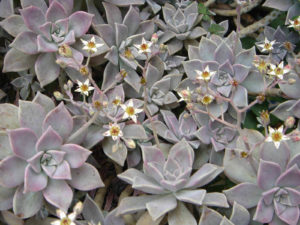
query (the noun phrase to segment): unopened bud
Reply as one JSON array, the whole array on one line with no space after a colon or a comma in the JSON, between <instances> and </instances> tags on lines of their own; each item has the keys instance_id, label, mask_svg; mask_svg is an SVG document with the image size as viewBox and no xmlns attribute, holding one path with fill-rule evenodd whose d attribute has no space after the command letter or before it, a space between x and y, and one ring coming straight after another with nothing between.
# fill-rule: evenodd
<instances>
[{"instance_id":1,"label":"unopened bud","mask_svg":"<svg viewBox=\"0 0 300 225\"><path fill-rule=\"evenodd\" d=\"M162 52L166 52L168 49L167 45L164 44L160 44L160 51Z\"/></svg>"},{"instance_id":2,"label":"unopened bud","mask_svg":"<svg viewBox=\"0 0 300 225\"><path fill-rule=\"evenodd\" d=\"M289 78L288 80L288 84L291 85L295 84L296 83L296 79L292 78Z\"/></svg>"},{"instance_id":3,"label":"unopened bud","mask_svg":"<svg viewBox=\"0 0 300 225\"><path fill-rule=\"evenodd\" d=\"M295 118L291 116L289 117L285 120L285 126L288 128L292 128L294 126L295 122Z\"/></svg>"},{"instance_id":4,"label":"unopened bud","mask_svg":"<svg viewBox=\"0 0 300 225\"><path fill-rule=\"evenodd\" d=\"M77 215L81 214L81 213L83 209L83 205L81 201L80 201L77 203L76 204L73 209L73 212Z\"/></svg>"},{"instance_id":5,"label":"unopened bud","mask_svg":"<svg viewBox=\"0 0 300 225\"><path fill-rule=\"evenodd\" d=\"M265 100L265 95L263 94L259 94L256 98L260 104L264 102Z\"/></svg>"},{"instance_id":6,"label":"unopened bud","mask_svg":"<svg viewBox=\"0 0 300 225\"><path fill-rule=\"evenodd\" d=\"M63 61L59 59L57 59L56 61L56 65L57 64L62 68L66 68L67 66L67 64Z\"/></svg>"},{"instance_id":7,"label":"unopened bud","mask_svg":"<svg viewBox=\"0 0 300 225\"><path fill-rule=\"evenodd\" d=\"M67 85L70 89L73 87L73 82L70 80L68 80Z\"/></svg>"},{"instance_id":8,"label":"unopened bud","mask_svg":"<svg viewBox=\"0 0 300 225\"><path fill-rule=\"evenodd\" d=\"M62 95L63 94L58 91L55 91L53 94L56 99L56 100L61 101L62 100L64 96Z\"/></svg>"},{"instance_id":9,"label":"unopened bud","mask_svg":"<svg viewBox=\"0 0 300 225\"><path fill-rule=\"evenodd\" d=\"M157 33L155 33L152 35L151 42L156 43L157 43L158 39L158 37Z\"/></svg>"},{"instance_id":10,"label":"unopened bud","mask_svg":"<svg viewBox=\"0 0 300 225\"><path fill-rule=\"evenodd\" d=\"M71 48L66 44L61 45L58 49L58 52L61 56L66 57L71 57L73 56Z\"/></svg>"},{"instance_id":11,"label":"unopened bud","mask_svg":"<svg viewBox=\"0 0 300 225\"><path fill-rule=\"evenodd\" d=\"M132 149L136 148L136 146L135 142L131 139L124 139L125 143L128 148Z\"/></svg>"},{"instance_id":12,"label":"unopened bud","mask_svg":"<svg viewBox=\"0 0 300 225\"><path fill-rule=\"evenodd\" d=\"M192 110L194 106L193 103L187 103L186 108L190 110Z\"/></svg>"},{"instance_id":13,"label":"unopened bud","mask_svg":"<svg viewBox=\"0 0 300 225\"><path fill-rule=\"evenodd\" d=\"M108 106L108 102L107 101L103 101L102 105L104 106L102 107L107 107Z\"/></svg>"},{"instance_id":14,"label":"unopened bud","mask_svg":"<svg viewBox=\"0 0 300 225\"><path fill-rule=\"evenodd\" d=\"M89 74L89 70L87 66L81 66L79 70L79 71L81 75L86 76Z\"/></svg>"},{"instance_id":15,"label":"unopened bud","mask_svg":"<svg viewBox=\"0 0 300 225\"><path fill-rule=\"evenodd\" d=\"M124 78L128 75L127 71L125 69L121 69L120 71L120 75Z\"/></svg>"},{"instance_id":16,"label":"unopened bud","mask_svg":"<svg viewBox=\"0 0 300 225\"><path fill-rule=\"evenodd\" d=\"M186 113L185 113L183 117L186 119L190 117L190 114Z\"/></svg>"}]
</instances>

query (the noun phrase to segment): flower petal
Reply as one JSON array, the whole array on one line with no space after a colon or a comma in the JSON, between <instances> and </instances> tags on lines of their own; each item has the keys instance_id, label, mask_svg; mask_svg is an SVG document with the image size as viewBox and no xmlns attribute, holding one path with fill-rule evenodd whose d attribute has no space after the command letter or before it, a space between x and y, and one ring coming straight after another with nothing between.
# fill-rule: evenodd
<instances>
[{"instance_id":1,"label":"flower petal","mask_svg":"<svg viewBox=\"0 0 300 225\"><path fill-rule=\"evenodd\" d=\"M33 131L27 128L20 128L18 129L12 130L8 132L9 137L12 149L15 155L25 160L26 160L34 156L35 152L35 145L37 141L37 138Z\"/></svg>"},{"instance_id":2,"label":"flower petal","mask_svg":"<svg viewBox=\"0 0 300 225\"><path fill-rule=\"evenodd\" d=\"M25 161L15 156L8 156L0 162L0 184L5 187L12 188L17 186L23 183L24 179L24 174L25 168L27 164Z\"/></svg>"},{"instance_id":3,"label":"flower petal","mask_svg":"<svg viewBox=\"0 0 300 225\"><path fill-rule=\"evenodd\" d=\"M79 190L86 191L92 190L100 187L104 187L104 184L96 168L88 163L84 163L81 167L74 169L71 170L72 178L73 179L67 182L73 187Z\"/></svg>"},{"instance_id":4,"label":"flower petal","mask_svg":"<svg viewBox=\"0 0 300 225\"><path fill-rule=\"evenodd\" d=\"M82 166L92 152L78 145L74 144L66 144L61 147L61 150L65 152L66 152L65 159L69 164L71 168L77 168Z\"/></svg>"},{"instance_id":5,"label":"flower petal","mask_svg":"<svg viewBox=\"0 0 300 225\"><path fill-rule=\"evenodd\" d=\"M62 180L59 180L49 179L49 181L46 189L43 190L43 195L46 200L53 205L58 208L67 212L73 198L73 194L72 190L66 182Z\"/></svg>"}]
</instances>

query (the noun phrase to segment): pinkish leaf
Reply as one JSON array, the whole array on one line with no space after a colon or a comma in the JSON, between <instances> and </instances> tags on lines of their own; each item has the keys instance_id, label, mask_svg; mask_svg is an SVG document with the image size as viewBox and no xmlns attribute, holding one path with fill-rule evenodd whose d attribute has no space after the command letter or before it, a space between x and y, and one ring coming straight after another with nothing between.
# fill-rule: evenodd
<instances>
[{"instance_id":1,"label":"pinkish leaf","mask_svg":"<svg viewBox=\"0 0 300 225\"><path fill-rule=\"evenodd\" d=\"M280 187L296 187L300 185L300 171L297 165L293 165L292 167L288 169L280 175L278 179L277 180L276 185Z\"/></svg>"},{"instance_id":2,"label":"pinkish leaf","mask_svg":"<svg viewBox=\"0 0 300 225\"><path fill-rule=\"evenodd\" d=\"M35 71L37 75L37 77L42 87L54 81L59 75L60 70L60 66L55 62L55 55L50 53L43 53L41 54L40 54L36 61L35 66Z\"/></svg>"},{"instance_id":3,"label":"pinkish leaf","mask_svg":"<svg viewBox=\"0 0 300 225\"><path fill-rule=\"evenodd\" d=\"M65 152L66 152L65 159L69 164L71 168L77 168L82 166L92 152L76 144L66 144L61 147L61 150Z\"/></svg>"},{"instance_id":4,"label":"pinkish leaf","mask_svg":"<svg viewBox=\"0 0 300 225\"><path fill-rule=\"evenodd\" d=\"M30 158L36 153L35 150L35 145L37 141L37 137L33 131L27 128L18 128L20 129L10 130L8 134L9 136L12 149L15 155L25 160L26 160Z\"/></svg>"},{"instance_id":5,"label":"pinkish leaf","mask_svg":"<svg viewBox=\"0 0 300 225\"><path fill-rule=\"evenodd\" d=\"M257 180L258 186L264 190L267 190L272 188L275 184L277 179L280 175L281 174L281 170L280 166L276 163L267 161L265 161L261 159L260 164L258 170Z\"/></svg>"},{"instance_id":6,"label":"pinkish leaf","mask_svg":"<svg viewBox=\"0 0 300 225\"><path fill-rule=\"evenodd\" d=\"M41 173L37 173L32 169L30 165L28 165L25 170L24 188L24 192L35 192L43 190L47 185L47 181L48 179L46 175L42 172Z\"/></svg>"},{"instance_id":7,"label":"pinkish leaf","mask_svg":"<svg viewBox=\"0 0 300 225\"><path fill-rule=\"evenodd\" d=\"M66 108L65 107L63 102L61 102L57 107L48 113L44 121L43 126L43 130L45 130L50 126L64 139L62 140L66 140L72 131L73 127L73 120L70 114Z\"/></svg>"},{"instance_id":8,"label":"pinkish leaf","mask_svg":"<svg viewBox=\"0 0 300 225\"><path fill-rule=\"evenodd\" d=\"M44 13L43 13L41 9L35 6L30 6L28 7L20 10L20 12L24 20L25 25L31 30L35 33L38 34L40 33L39 28L42 25L46 22Z\"/></svg>"},{"instance_id":9,"label":"pinkish leaf","mask_svg":"<svg viewBox=\"0 0 300 225\"><path fill-rule=\"evenodd\" d=\"M67 182L74 188L79 189L77 190L87 191L95 189L100 187L104 187L104 184L96 168L91 165L87 163L84 163L81 167L74 169L71 170L72 178L73 179Z\"/></svg>"},{"instance_id":10,"label":"pinkish leaf","mask_svg":"<svg viewBox=\"0 0 300 225\"><path fill-rule=\"evenodd\" d=\"M64 8L62 4L55 0L50 4L50 5L47 11L46 16L46 20L54 23L55 22L58 20L63 19L67 17L67 13L66 13Z\"/></svg>"},{"instance_id":11,"label":"pinkish leaf","mask_svg":"<svg viewBox=\"0 0 300 225\"><path fill-rule=\"evenodd\" d=\"M66 212L67 212L73 198L73 192L72 190L66 182L62 180L59 180L49 179L48 185L47 185L46 189L43 190L43 195L46 200L57 208L58 208Z\"/></svg>"},{"instance_id":12,"label":"pinkish leaf","mask_svg":"<svg viewBox=\"0 0 300 225\"><path fill-rule=\"evenodd\" d=\"M36 60L37 56L38 55L29 55L22 52L14 48L11 48L6 54L4 59L3 72L14 72L23 71L31 68L34 64Z\"/></svg>"},{"instance_id":13,"label":"pinkish leaf","mask_svg":"<svg viewBox=\"0 0 300 225\"><path fill-rule=\"evenodd\" d=\"M6 18L0 22L0 26L5 30L11 35L15 37L20 33L22 32L29 31L29 30L25 25L23 19L20 15L10 15L10 16Z\"/></svg>"},{"instance_id":14,"label":"pinkish leaf","mask_svg":"<svg viewBox=\"0 0 300 225\"><path fill-rule=\"evenodd\" d=\"M61 164L57 165L55 171L52 175L51 177L52 179L63 180L70 180L72 179L71 174L71 170L69 164L64 160Z\"/></svg>"},{"instance_id":15,"label":"pinkish leaf","mask_svg":"<svg viewBox=\"0 0 300 225\"><path fill-rule=\"evenodd\" d=\"M72 11L73 7L73 0L55 0L58 2L63 5L64 8L66 13L67 13L68 16ZM56 1L54 0L49 0L49 5L51 5L53 1Z\"/></svg>"},{"instance_id":16,"label":"pinkish leaf","mask_svg":"<svg viewBox=\"0 0 300 225\"><path fill-rule=\"evenodd\" d=\"M37 38L37 47L39 52L56 52L58 49L57 45L55 43L51 42L48 40L42 35L38 35Z\"/></svg>"},{"instance_id":17,"label":"pinkish leaf","mask_svg":"<svg viewBox=\"0 0 300 225\"><path fill-rule=\"evenodd\" d=\"M37 46L36 41L37 43L37 35L34 33L30 31L26 31L17 35L13 42L9 45L12 47L13 47L26 54L30 54L31 55L36 54L38 53Z\"/></svg>"},{"instance_id":18,"label":"pinkish leaf","mask_svg":"<svg viewBox=\"0 0 300 225\"><path fill-rule=\"evenodd\" d=\"M25 161L15 156L8 156L0 162L0 184L5 187L11 188L16 187L24 182L24 174L25 168L27 164Z\"/></svg>"},{"instance_id":19,"label":"pinkish leaf","mask_svg":"<svg viewBox=\"0 0 300 225\"><path fill-rule=\"evenodd\" d=\"M86 33L89 29L91 25L92 21L93 15L82 11L78 11L74 13L69 17L69 30L73 30L75 34L75 37L80 37Z\"/></svg>"},{"instance_id":20,"label":"pinkish leaf","mask_svg":"<svg viewBox=\"0 0 300 225\"><path fill-rule=\"evenodd\" d=\"M61 146L63 142L62 138L59 135L50 125L47 129L39 139L36 144L36 149L37 151L56 150L60 149Z\"/></svg>"}]
</instances>

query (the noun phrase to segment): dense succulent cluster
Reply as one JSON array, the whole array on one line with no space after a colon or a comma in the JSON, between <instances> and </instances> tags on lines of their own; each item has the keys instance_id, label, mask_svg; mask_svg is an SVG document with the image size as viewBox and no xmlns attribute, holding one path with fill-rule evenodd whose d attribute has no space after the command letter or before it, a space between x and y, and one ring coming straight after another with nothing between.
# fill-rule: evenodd
<instances>
[{"instance_id":1,"label":"dense succulent cluster","mask_svg":"<svg viewBox=\"0 0 300 225\"><path fill-rule=\"evenodd\" d=\"M300 221L300 60L299 52L300 0L202 1L176 0L88 0L84 1L62 0L1 0L0 6L0 39L0 63L3 67L4 78L0 86L0 221L9 225L76 225L256 225L260 224L281 225L298 225ZM267 7L276 9L260 21L246 27L240 16L254 8L259 10ZM218 15L238 17L224 22ZM269 17L275 15L280 18L270 23Z\"/></svg>"}]
</instances>

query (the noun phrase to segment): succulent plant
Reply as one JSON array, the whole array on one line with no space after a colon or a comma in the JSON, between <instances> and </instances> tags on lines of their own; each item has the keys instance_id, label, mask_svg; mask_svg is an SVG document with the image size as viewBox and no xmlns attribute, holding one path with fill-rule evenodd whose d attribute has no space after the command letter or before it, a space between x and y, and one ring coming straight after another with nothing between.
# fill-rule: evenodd
<instances>
[{"instance_id":1,"label":"succulent plant","mask_svg":"<svg viewBox=\"0 0 300 225\"><path fill-rule=\"evenodd\" d=\"M286 0L288 1L282 0L267 0L263 5L263 6L273 8L282 11L287 11L286 22L287 25L289 21L289 20L299 15L300 5L299 1L297 0Z\"/></svg>"},{"instance_id":2,"label":"succulent plant","mask_svg":"<svg viewBox=\"0 0 300 225\"><path fill-rule=\"evenodd\" d=\"M278 224L297 224L299 217L299 200L300 194L298 190L299 186L299 181L300 171L298 167L298 156L288 164L286 169L282 170L281 166L277 163L263 160L261 158L258 170L257 183L242 183L224 192L230 202L235 201L247 208L251 208L256 206L256 210L253 220L263 223Z\"/></svg>"},{"instance_id":3,"label":"succulent plant","mask_svg":"<svg viewBox=\"0 0 300 225\"><path fill-rule=\"evenodd\" d=\"M67 1L62 1L54 0L49 2L49 8L44 1L35 2L33 1L21 1L22 5L21 16L17 15L11 15L1 22L1 26L9 33L15 37L14 41L9 45L12 47L6 55L4 61L3 72L16 71L21 71L26 70L34 66L36 75L42 87L55 80L59 75L60 71L60 67L55 60L59 60L67 65L72 66L83 63L83 55L73 48L68 47L75 43L76 39L84 35L88 30L92 21L93 15L82 11L78 11L72 14L73 4L73 0Z\"/></svg>"},{"instance_id":4,"label":"succulent plant","mask_svg":"<svg viewBox=\"0 0 300 225\"><path fill-rule=\"evenodd\" d=\"M248 225L250 221L250 215L246 208L245 208L241 205L235 202L234 201L232 212L232 213L229 220L227 218L216 211L212 209L205 207L202 210L201 217L199 223L199 225L208 225L214 223L212 224L221 225Z\"/></svg>"},{"instance_id":5,"label":"succulent plant","mask_svg":"<svg viewBox=\"0 0 300 225\"><path fill-rule=\"evenodd\" d=\"M185 112L181 113L178 120L176 117L172 112L165 110L161 110L160 112L163 117L163 119L164 123L158 120L154 122L154 127L155 125L158 135L160 136L169 142L175 144L181 140L184 139L190 144L190 146L197 150L198 146L199 148L200 142L197 137L197 131L198 129L196 124L193 118ZM149 125L149 129L152 129L151 125Z\"/></svg>"},{"instance_id":6,"label":"succulent plant","mask_svg":"<svg viewBox=\"0 0 300 225\"><path fill-rule=\"evenodd\" d=\"M101 21L97 21L93 26L95 31L104 41L110 49L105 56L109 61L105 68L102 86L102 89L107 89L116 83L117 77L121 74L127 84L131 85L137 92L141 89L140 78L136 71L138 65L134 59L139 59L137 50L134 46L134 44L140 44L143 38L149 40L154 32L154 25L153 21L149 20L142 21L139 11L135 7L131 6L123 19L120 9L116 6L112 4L103 2L106 14L108 24L101 23Z\"/></svg>"},{"instance_id":7,"label":"succulent plant","mask_svg":"<svg viewBox=\"0 0 300 225\"><path fill-rule=\"evenodd\" d=\"M198 12L198 5L196 1L194 1L184 9L175 7L167 2L162 8L163 12L164 20L158 19L156 21L157 26L161 29L162 33L159 34L160 38L158 43L167 43L168 51L169 55L172 55L181 50L183 46L183 41L191 39L195 39L207 33L204 29L199 26L195 26L200 22L201 18Z\"/></svg>"},{"instance_id":8,"label":"succulent plant","mask_svg":"<svg viewBox=\"0 0 300 225\"><path fill-rule=\"evenodd\" d=\"M63 103L55 107L51 99L39 93L33 102L23 101L19 101L19 114L20 128L14 129L8 131L8 136L11 149L11 154L3 159L0 163L0 171L1 175L0 182L2 186L6 188L15 189L13 207L14 213L23 218L27 218L35 214L43 206L43 199L55 206L66 211L71 203L73 196L72 188L85 191L94 189L104 185L95 167L90 164L85 162L92 152L77 144L84 141L85 135L77 136L76 142L69 141L78 129L78 121L74 120L66 108ZM10 179L12 175L15 179Z\"/></svg>"},{"instance_id":9,"label":"succulent plant","mask_svg":"<svg viewBox=\"0 0 300 225\"><path fill-rule=\"evenodd\" d=\"M189 49L189 58L190 60L183 63L186 74L190 80L195 81L197 77L197 73L196 70L203 71L207 68L215 73L210 79L208 86L211 90L226 97L230 97L235 105L242 108L248 104L247 89L243 86L243 82L248 75L254 59L255 49L253 48L247 50L243 50L240 40L236 38L236 33L232 32L227 38L223 39L213 34L209 39L204 37L200 41L199 47L191 46Z\"/></svg>"},{"instance_id":10,"label":"succulent plant","mask_svg":"<svg viewBox=\"0 0 300 225\"><path fill-rule=\"evenodd\" d=\"M154 222L158 219L169 212L168 221L180 221L178 217L179 214L183 216L185 221L189 221L189 224L196 224L195 220L183 203L177 203L177 200L198 205L212 205L216 206L227 207L227 202L223 195L219 193L206 193L205 189L197 189L207 184L222 172L223 168L210 164L205 164L197 171L191 175L194 158L194 151L185 140L181 140L170 149L168 156L166 161L163 151L154 146L142 146L144 166L144 173L134 168L129 169L117 177L131 184L136 189L152 195L141 196L137 197L130 197L123 199L118 209L118 214L132 213L140 210L147 209ZM137 205L131 203L139 201Z\"/></svg>"}]
</instances>

